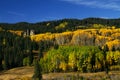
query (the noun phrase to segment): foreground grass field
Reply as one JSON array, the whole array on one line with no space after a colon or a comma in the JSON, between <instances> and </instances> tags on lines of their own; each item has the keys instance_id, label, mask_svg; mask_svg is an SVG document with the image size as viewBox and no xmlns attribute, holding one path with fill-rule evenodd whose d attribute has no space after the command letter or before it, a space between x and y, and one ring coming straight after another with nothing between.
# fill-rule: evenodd
<instances>
[{"instance_id":1,"label":"foreground grass field","mask_svg":"<svg viewBox=\"0 0 120 80\"><path fill-rule=\"evenodd\" d=\"M43 80L120 80L120 71L110 71L108 76L107 74L106 76L105 72L91 73L80 73L76 72L64 73L55 73L43 74ZM34 70L33 67L19 67L21 68L17 68L11 69L7 71L0 72L0 80L32 80L31 78L33 74Z\"/></svg>"},{"instance_id":2,"label":"foreground grass field","mask_svg":"<svg viewBox=\"0 0 120 80\"><path fill-rule=\"evenodd\" d=\"M0 72L0 80L22 80L23 79L24 80L26 77L26 79L30 79L33 74L34 70L34 68L32 67L19 67L21 68L17 68L11 69L7 71Z\"/></svg>"}]
</instances>

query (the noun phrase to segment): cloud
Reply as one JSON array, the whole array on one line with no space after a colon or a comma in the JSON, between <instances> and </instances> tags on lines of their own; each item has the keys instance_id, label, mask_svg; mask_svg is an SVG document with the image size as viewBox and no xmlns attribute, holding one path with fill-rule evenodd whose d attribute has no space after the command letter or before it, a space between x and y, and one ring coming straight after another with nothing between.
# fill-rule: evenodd
<instances>
[{"instance_id":1,"label":"cloud","mask_svg":"<svg viewBox=\"0 0 120 80\"><path fill-rule=\"evenodd\" d=\"M56 20L62 19L62 17L58 16L45 16L41 18L41 21L45 21Z\"/></svg>"},{"instance_id":2,"label":"cloud","mask_svg":"<svg viewBox=\"0 0 120 80\"><path fill-rule=\"evenodd\" d=\"M8 14L16 15L17 16L24 17L26 16L22 13L20 13L12 11L8 11Z\"/></svg>"},{"instance_id":3,"label":"cloud","mask_svg":"<svg viewBox=\"0 0 120 80\"><path fill-rule=\"evenodd\" d=\"M120 0L60 0L63 1L76 4L78 5L82 5L94 8L97 8L108 9L120 11Z\"/></svg>"}]
</instances>

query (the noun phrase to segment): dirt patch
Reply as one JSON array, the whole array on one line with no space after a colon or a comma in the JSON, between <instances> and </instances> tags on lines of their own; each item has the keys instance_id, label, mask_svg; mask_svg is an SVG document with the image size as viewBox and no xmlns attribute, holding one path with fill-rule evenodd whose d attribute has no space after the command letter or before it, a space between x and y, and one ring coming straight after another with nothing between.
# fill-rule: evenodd
<instances>
[{"instance_id":1,"label":"dirt patch","mask_svg":"<svg viewBox=\"0 0 120 80\"><path fill-rule=\"evenodd\" d=\"M34 68L32 67L19 67L21 68L16 68L8 70L9 71L4 71L0 73L0 80L20 80L26 76L27 77L32 77L34 70Z\"/></svg>"},{"instance_id":2,"label":"dirt patch","mask_svg":"<svg viewBox=\"0 0 120 80\"><path fill-rule=\"evenodd\" d=\"M83 73L77 72L63 73L53 73L43 74L43 80L54 80L52 79L57 80L81 80L76 78L82 78L82 77L89 80L110 80L109 78L111 78L111 80L116 80L120 80L120 71L111 71L110 73L109 71L109 76L105 74L105 72L90 73ZM4 71L0 72L0 80L33 80L30 78L32 78L34 71L34 67L21 67L17 68L11 69L7 71Z\"/></svg>"}]
</instances>

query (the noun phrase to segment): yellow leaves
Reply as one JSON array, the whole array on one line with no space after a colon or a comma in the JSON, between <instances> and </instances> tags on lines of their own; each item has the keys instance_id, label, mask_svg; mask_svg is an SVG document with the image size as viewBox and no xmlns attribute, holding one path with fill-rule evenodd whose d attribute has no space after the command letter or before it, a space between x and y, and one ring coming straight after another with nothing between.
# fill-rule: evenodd
<instances>
[{"instance_id":1,"label":"yellow leaves","mask_svg":"<svg viewBox=\"0 0 120 80\"><path fill-rule=\"evenodd\" d=\"M112 29L100 29L99 33L103 36L107 36L105 37L112 36L110 35L114 32L113 31Z\"/></svg>"},{"instance_id":2,"label":"yellow leaves","mask_svg":"<svg viewBox=\"0 0 120 80\"><path fill-rule=\"evenodd\" d=\"M30 35L31 39L32 40L33 40L37 42L41 41L42 40L51 40L55 38L55 35L50 33L45 33L47 34L39 34L31 36Z\"/></svg>"},{"instance_id":3,"label":"yellow leaves","mask_svg":"<svg viewBox=\"0 0 120 80\"><path fill-rule=\"evenodd\" d=\"M116 49L120 48L120 29L86 29L82 30L84 29L80 29L75 31L71 31L60 33L52 33L54 34L50 33L39 34L31 36L30 35L31 39L32 40L33 40L37 42L41 41L42 40L51 40L56 42L57 44L62 45L82 45L80 46L85 45L94 45L103 47L103 46L107 44L109 48L109 50L113 50L112 49L114 45L115 49ZM66 24L65 22L64 24Z\"/></svg>"},{"instance_id":4,"label":"yellow leaves","mask_svg":"<svg viewBox=\"0 0 120 80\"><path fill-rule=\"evenodd\" d=\"M103 47L106 43L107 42L112 40L112 38L111 37L99 36L100 35L96 36L95 43L98 47L99 46Z\"/></svg>"},{"instance_id":5,"label":"yellow leaves","mask_svg":"<svg viewBox=\"0 0 120 80\"><path fill-rule=\"evenodd\" d=\"M55 27L56 30L64 28L69 24L66 22L64 22Z\"/></svg>"},{"instance_id":6,"label":"yellow leaves","mask_svg":"<svg viewBox=\"0 0 120 80\"><path fill-rule=\"evenodd\" d=\"M76 61L77 61L76 58L75 53L71 53L70 55L69 53L69 60L68 64L73 70L77 64Z\"/></svg>"},{"instance_id":7,"label":"yellow leaves","mask_svg":"<svg viewBox=\"0 0 120 80\"><path fill-rule=\"evenodd\" d=\"M120 48L120 40L117 39L112 41L106 42L106 43L110 51L111 50L114 48L116 49Z\"/></svg>"},{"instance_id":8,"label":"yellow leaves","mask_svg":"<svg viewBox=\"0 0 120 80\"><path fill-rule=\"evenodd\" d=\"M59 68L63 70L64 71L68 70L67 69L67 64L65 62L61 62Z\"/></svg>"},{"instance_id":9,"label":"yellow leaves","mask_svg":"<svg viewBox=\"0 0 120 80\"><path fill-rule=\"evenodd\" d=\"M115 29L116 27L117 26L112 26L112 29Z\"/></svg>"},{"instance_id":10,"label":"yellow leaves","mask_svg":"<svg viewBox=\"0 0 120 80\"><path fill-rule=\"evenodd\" d=\"M17 35L21 36L23 32L24 31L19 31L15 30L17 31L13 30L9 30L9 32L10 32Z\"/></svg>"},{"instance_id":11,"label":"yellow leaves","mask_svg":"<svg viewBox=\"0 0 120 80\"><path fill-rule=\"evenodd\" d=\"M107 54L107 58L106 56L108 63L110 63L111 66L114 62L114 64L119 62L120 56L120 52L118 51L114 51L116 52L109 51Z\"/></svg>"},{"instance_id":12,"label":"yellow leaves","mask_svg":"<svg viewBox=\"0 0 120 80\"><path fill-rule=\"evenodd\" d=\"M47 23L46 26L49 26L50 24L51 23Z\"/></svg>"},{"instance_id":13,"label":"yellow leaves","mask_svg":"<svg viewBox=\"0 0 120 80\"><path fill-rule=\"evenodd\" d=\"M98 24L93 24L93 27L97 29L105 27L103 26L105 25Z\"/></svg>"},{"instance_id":14,"label":"yellow leaves","mask_svg":"<svg viewBox=\"0 0 120 80\"><path fill-rule=\"evenodd\" d=\"M92 24L93 28L98 29L102 29L100 28L105 29L106 28L111 29L115 29L117 27L115 26L110 26L99 24L93 24L93 26Z\"/></svg>"},{"instance_id":15,"label":"yellow leaves","mask_svg":"<svg viewBox=\"0 0 120 80\"><path fill-rule=\"evenodd\" d=\"M120 39L120 33L115 33L110 36L114 39Z\"/></svg>"}]
</instances>

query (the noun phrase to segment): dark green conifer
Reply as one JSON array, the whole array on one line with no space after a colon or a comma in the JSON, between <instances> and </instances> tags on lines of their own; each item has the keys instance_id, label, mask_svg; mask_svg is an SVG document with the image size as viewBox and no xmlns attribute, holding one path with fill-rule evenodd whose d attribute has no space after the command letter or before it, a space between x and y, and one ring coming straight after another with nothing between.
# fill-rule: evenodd
<instances>
[{"instance_id":1,"label":"dark green conifer","mask_svg":"<svg viewBox=\"0 0 120 80\"><path fill-rule=\"evenodd\" d=\"M42 72L41 74L42 71L41 66L39 64L37 60L35 60L34 69L33 80L42 80Z\"/></svg>"}]
</instances>

